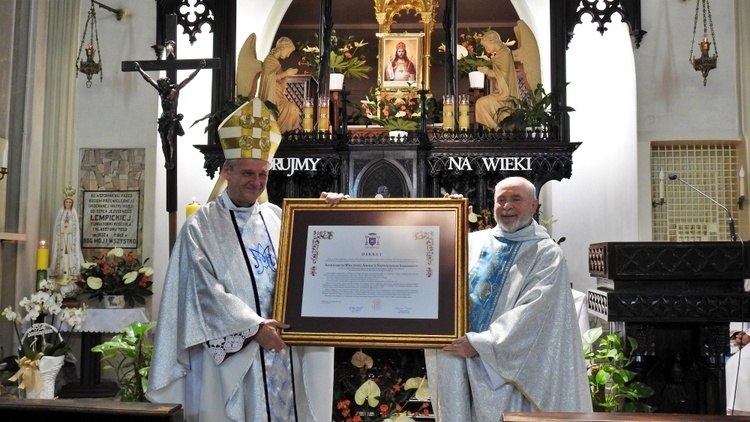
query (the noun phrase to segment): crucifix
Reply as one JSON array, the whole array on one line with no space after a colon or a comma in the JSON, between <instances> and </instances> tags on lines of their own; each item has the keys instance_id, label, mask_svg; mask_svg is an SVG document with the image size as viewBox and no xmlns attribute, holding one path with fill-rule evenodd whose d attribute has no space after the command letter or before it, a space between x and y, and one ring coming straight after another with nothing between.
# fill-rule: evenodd
<instances>
[{"instance_id":1,"label":"crucifix","mask_svg":"<svg viewBox=\"0 0 750 422\"><path fill-rule=\"evenodd\" d=\"M177 110L179 91L192 80L201 69L221 69L221 63L219 58L205 59L190 59L176 60L177 19L175 14L170 14L165 16L165 40L163 46L158 43L153 47L157 56L157 60L125 61L121 62L121 71L126 72L138 71L158 92L161 98L162 113L158 120L158 129L161 139L165 160L167 190L166 195L166 209L169 214L169 244L170 254L176 238L177 229L176 224L177 196L177 137L184 134L180 121L183 117ZM183 82L174 83L177 79L177 70L195 69ZM166 77L154 81L145 71L161 70L166 71ZM161 54L166 52L166 56L163 60Z\"/></svg>"}]
</instances>

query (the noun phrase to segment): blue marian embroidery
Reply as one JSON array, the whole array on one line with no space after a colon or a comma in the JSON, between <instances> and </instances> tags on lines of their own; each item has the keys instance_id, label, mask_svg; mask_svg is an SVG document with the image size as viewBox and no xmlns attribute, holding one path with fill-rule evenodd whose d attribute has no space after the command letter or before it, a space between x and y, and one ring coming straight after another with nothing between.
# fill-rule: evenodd
<instances>
[{"instance_id":1,"label":"blue marian embroidery","mask_svg":"<svg viewBox=\"0 0 750 422\"><path fill-rule=\"evenodd\" d=\"M274 270L275 264L273 256L271 252L270 245L264 247L264 246L258 242L257 249L253 249L252 247L248 248L255 263L254 267L258 272L259 275L263 273L266 269Z\"/></svg>"}]
</instances>

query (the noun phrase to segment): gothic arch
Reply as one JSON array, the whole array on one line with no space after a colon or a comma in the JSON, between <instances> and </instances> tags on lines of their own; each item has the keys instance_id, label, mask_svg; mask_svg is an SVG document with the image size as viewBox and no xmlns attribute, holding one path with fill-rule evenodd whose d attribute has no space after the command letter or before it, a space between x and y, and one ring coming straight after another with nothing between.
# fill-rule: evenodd
<instances>
[{"instance_id":1,"label":"gothic arch","mask_svg":"<svg viewBox=\"0 0 750 422\"><path fill-rule=\"evenodd\" d=\"M383 159L373 162L362 168L360 172L356 175L353 190L358 198L373 198L379 191L382 186L386 187L391 198L406 198L413 197L412 183L409 183L410 178L406 169L397 162L389 159Z\"/></svg>"}]
</instances>

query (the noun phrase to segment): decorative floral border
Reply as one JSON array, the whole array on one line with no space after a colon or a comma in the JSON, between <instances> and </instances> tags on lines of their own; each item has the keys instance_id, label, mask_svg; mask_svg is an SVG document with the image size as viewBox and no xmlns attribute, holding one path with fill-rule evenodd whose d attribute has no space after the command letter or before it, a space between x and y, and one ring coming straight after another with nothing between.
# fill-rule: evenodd
<instances>
[{"instance_id":1,"label":"decorative floral border","mask_svg":"<svg viewBox=\"0 0 750 422\"><path fill-rule=\"evenodd\" d=\"M434 252L434 233L431 231L422 231L418 232L413 232L413 240L425 240L426 250L426 260L428 267L426 270L426 275L429 279L433 273L432 268L428 265L432 265Z\"/></svg>"},{"instance_id":2,"label":"decorative floral border","mask_svg":"<svg viewBox=\"0 0 750 422\"><path fill-rule=\"evenodd\" d=\"M332 239L334 232L332 231L322 231L314 230L313 233L311 252L310 257L313 264L316 264L318 257L319 253L319 249L320 239ZM317 266L313 265L310 270L312 276L317 276Z\"/></svg>"}]
</instances>

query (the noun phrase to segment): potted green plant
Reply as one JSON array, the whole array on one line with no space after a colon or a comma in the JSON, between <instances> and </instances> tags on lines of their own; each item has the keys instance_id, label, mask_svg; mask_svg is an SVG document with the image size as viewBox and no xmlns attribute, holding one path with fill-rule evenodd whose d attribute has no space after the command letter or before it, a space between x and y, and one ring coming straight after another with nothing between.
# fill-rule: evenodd
<instances>
[{"instance_id":1,"label":"potted green plant","mask_svg":"<svg viewBox=\"0 0 750 422\"><path fill-rule=\"evenodd\" d=\"M522 99L514 97L509 97L505 106L499 108L496 112L496 119L501 127L507 129L523 130L527 128L539 129L546 132L549 128L557 126L557 118L559 114L575 111L575 109L569 106L563 106L553 113L552 106L557 100L555 95L551 93L547 93L542 84L540 82L535 89L529 93L528 99Z\"/></svg>"},{"instance_id":2,"label":"potted green plant","mask_svg":"<svg viewBox=\"0 0 750 422\"><path fill-rule=\"evenodd\" d=\"M92 348L92 351L104 354L102 360L106 362L104 369L115 369L118 387L117 397L122 401L139 402L148 402L145 393L148 382L148 378L153 348L153 344L147 343L148 331L155 327L156 322L143 323L139 322L134 322L125 327L123 332L114 336L110 340Z\"/></svg>"},{"instance_id":3,"label":"potted green plant","mask_svg":"<svg viewBox=\"0 0 750 422\"><path fill-rule=\"evenodd\" d=\"M337 36L334 30L330 39L330 60L329 65L330 73L343 74L344 79L368 79L367 73L371 71L372 67L366 64L366 56L365 47L368 43L363 40L358 41L352 36ZM298 65L311 68L304 73L310 73L317 81L320 73L320 57L319 38L318 34L314 34L314 38L313 42L298 43L297 48L301 57Z\"/></svg>"},{"instance_id":4,"label":"potted green plant","mask_svg":"<svg viewBox=\"0 0 750 422\"><path fill-rule=\"evenodd\" d=\"M611 412L619 411L626 412L649 412L653 411L652 407L637 400L651 396L655 393L652 388L641 382L635 381L636 373L627 369L634 360L633 353L638 347L637 341L631 337L627 337L630 347L630 352L626 354L623 341L617 334L611 333L602 338L603 330L600 326L586 331L583 335L583 344L584 356L587 362L588 376L592 401L595 410Z\"/></svg>"},{"instance_id":5,"label":"potted green plant","mask_svg":"<svg viewBox=\"0 0 750 422\"><path fill-rule=\"evenodd\" d=\"M491 67L491 57L484 47L481 43L484 33L493 28L488 28L483 32L474 31L468 27L466 31L458 35L456 54L456 60L457 68L461 77L468 75L470 79L477 78L469 85L473 87L484 87L484 74L476 69L481 66L487 66ZM438 52L445 52L446 46L442 43L438 48ZM507 41L506 45L514 45L516 41Z\"/></svg>"}]
</instances>

